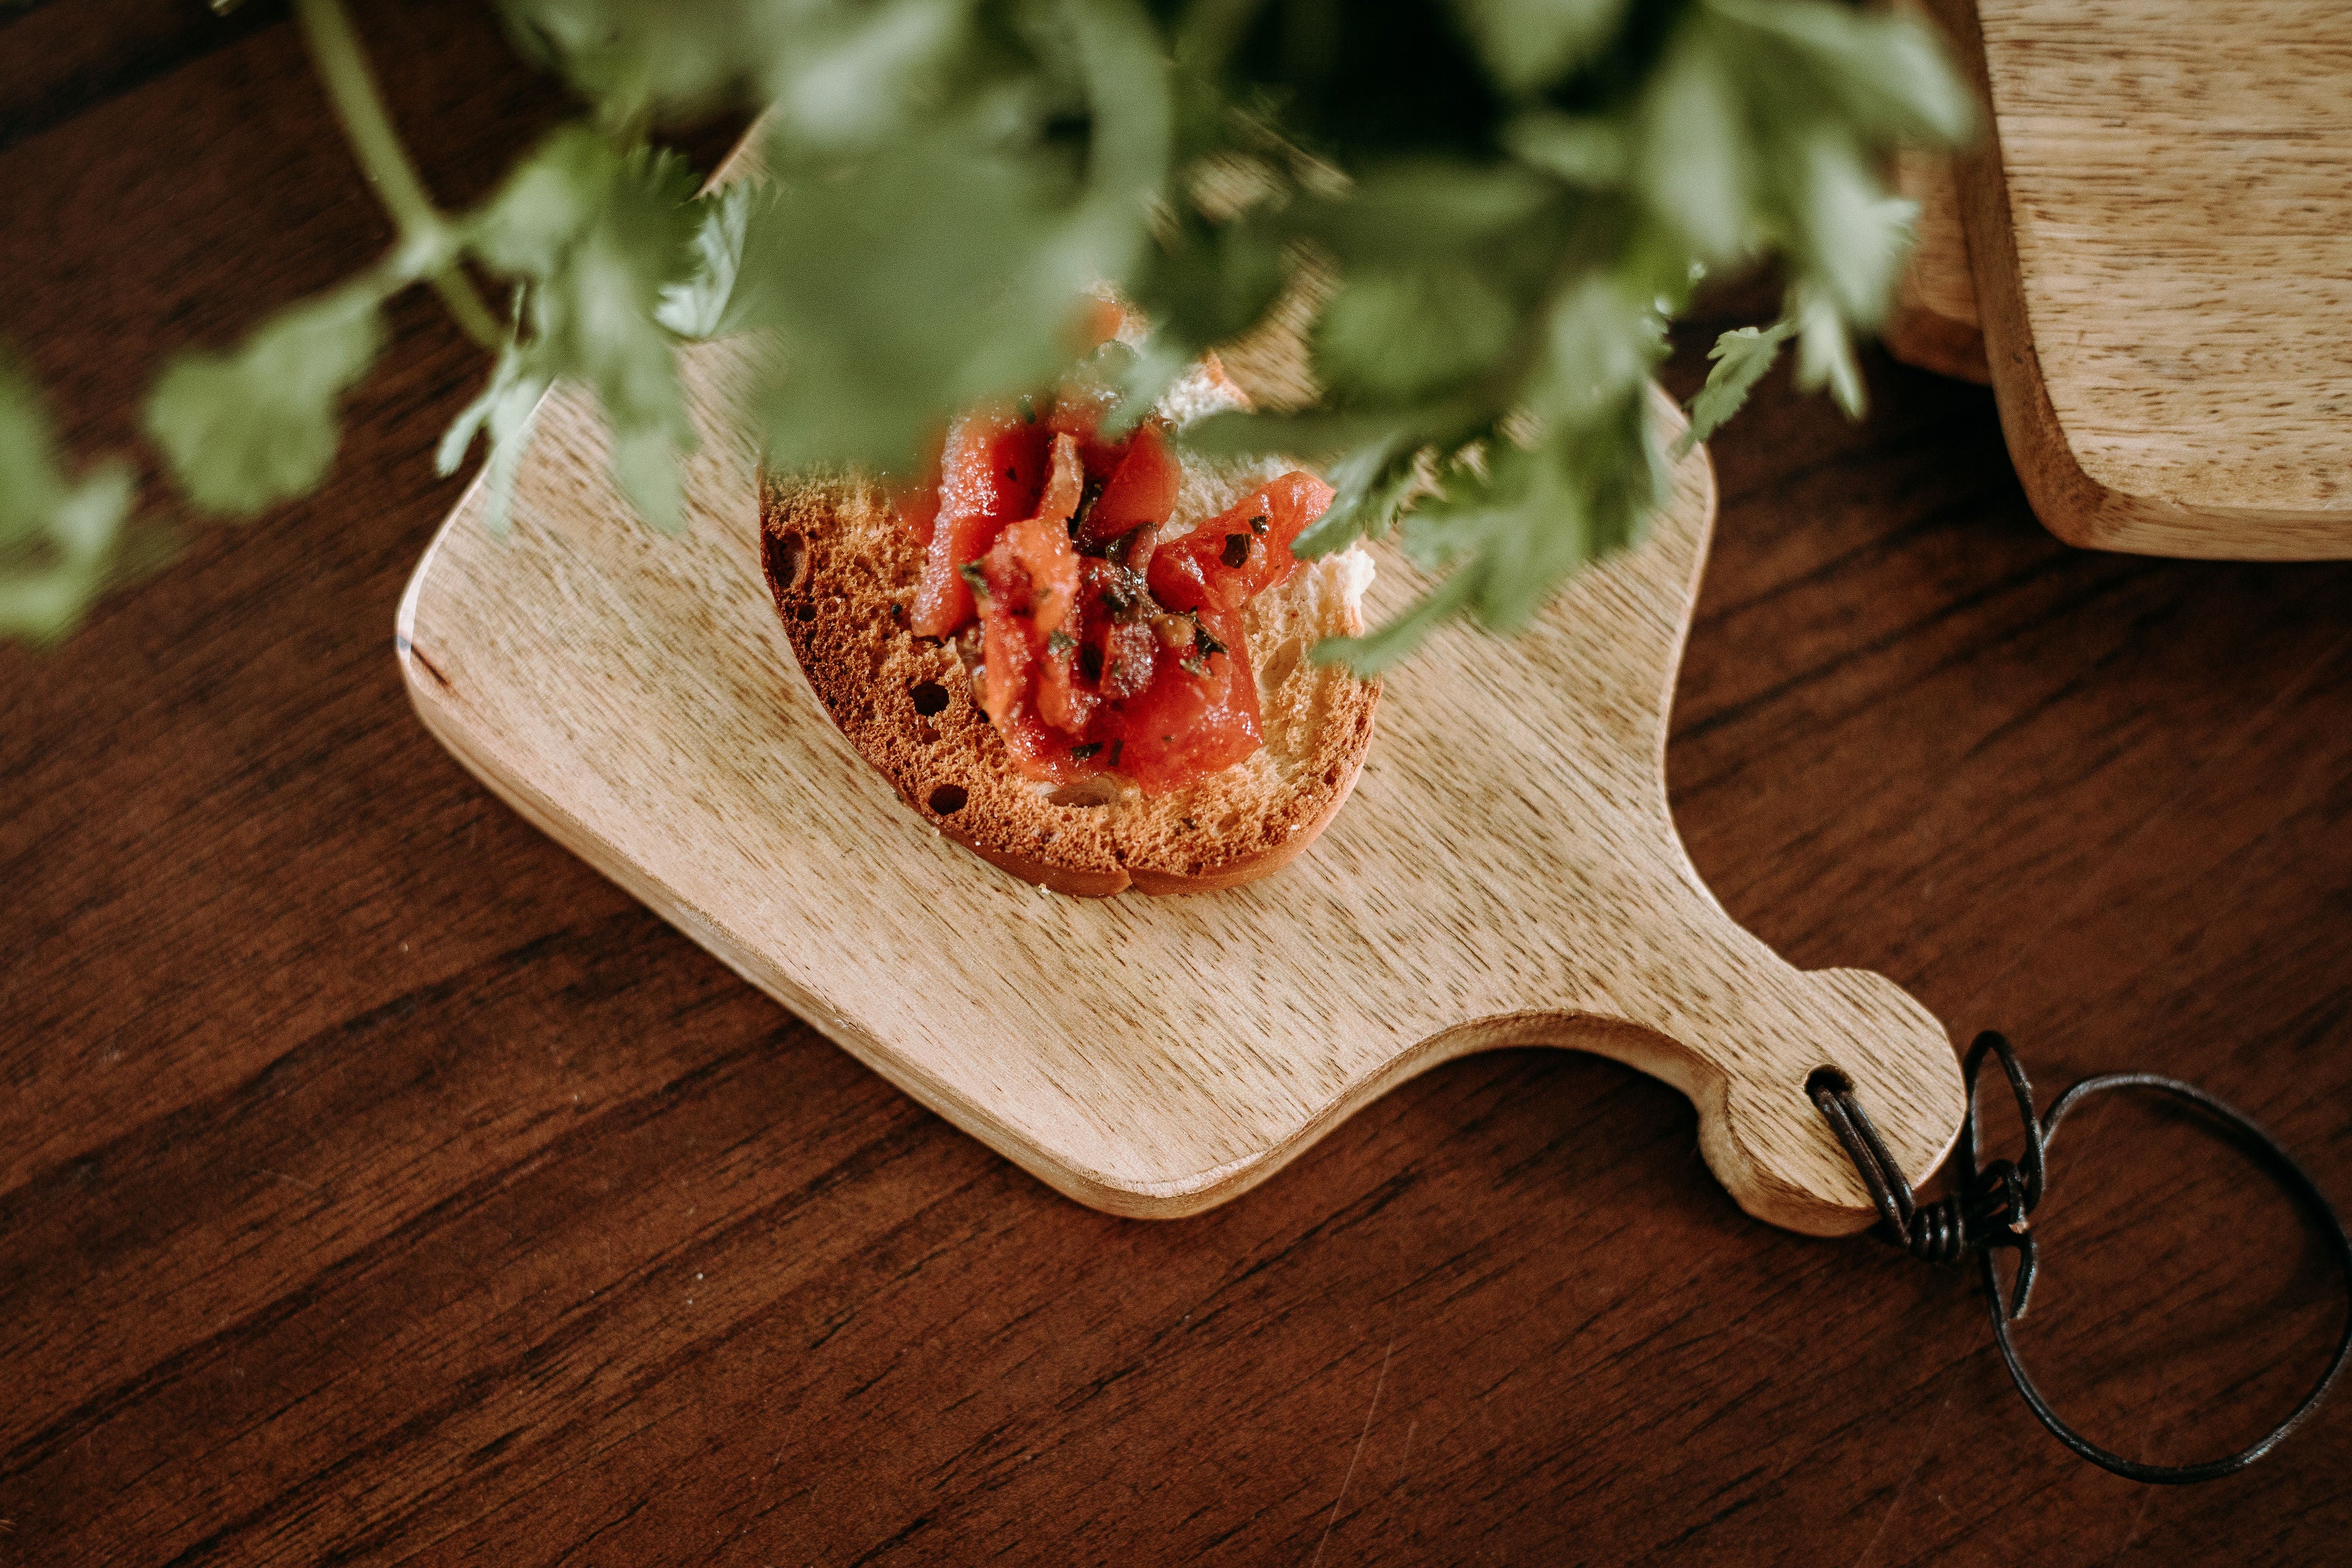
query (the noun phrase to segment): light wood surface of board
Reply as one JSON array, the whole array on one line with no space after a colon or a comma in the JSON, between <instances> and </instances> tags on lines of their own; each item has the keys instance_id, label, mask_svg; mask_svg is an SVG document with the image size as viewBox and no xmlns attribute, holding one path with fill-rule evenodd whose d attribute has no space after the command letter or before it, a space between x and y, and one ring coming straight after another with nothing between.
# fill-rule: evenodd
<instances>
[{"instance_id":1,"label":"light wood surface of board","mask_svg":"<svg viewBox=\"0 0 2352 1568\"><path fill-rule=\"evenodd\" d=\"M2094 547L2188 557L2304 559L2352 554L2352 8L2336 0L2279 0L2256 7L2197 0L1937 0L1934 8L1988 96L1993 132L1960 168L1963 221L2005 435L2037 513L2063 539Z\"/></svg>"},{"instance_id":2,"label":"light wood surface of board","mask_svg":"<svg viewBox=\"0 0 2352 1568\"><path fill-rule=\"evenodd\" d=\"M1917 204L1916 238L1879 337L1891 355L1916 367L1982 384L1990 381L1954 174L1948 153L1908 149L1897 152L1892 162L1892 184L1898 195ZM1909 15L1924 26L1936 26L1920 0L1894 0L1891 9Z\"/></svg>"},{"instance_id":3,"label":"light wood surface of board","mask_svg":"<svg viewBox=\"0 0 2352 1568\"><path fill-rule=\"evenodd\" d=\"M1898 194L1918 204L1917 239L1898 286L1895 307L1880 335L1893 356L1916 367L1984 384L1990 379L1959 210L1958 190L1948 157L1906 150L1895 158L1894 184Z\"/></svg>"},{"instance_id":4,"label":"light wood surface of board","mask_svg":"<svg viewBox=\"0 0 2352 1568\"><path fill-rule=\"evenodd\" d=\"M1842 1234L1869 1223L1866 1194L1804 1093L1810 1070L1834 1064L1860 1085L1905 1169L1922 1177L1945 1156L1962 1111L1955 1058L1942 1026L1895 984L1867 972L1793 970L1724 915L1693 872L1669 819L1662 771L1666 708L1714 510L1713 474L1703 450L1680 462L1672 503L1647 542L1578 579L1528 636L1507 642L1451 629L1388 681L1370 756L1352 800L1301 861L1255 885L1192 898L1073 900L1020 883L939 837L903 806L826 719L795 668L760 573L752 457L720 417L733 351L712 346L688 356L705 440L688 467L689 537L665 540L636 523L608 484L600 420L565 394L548 399L519 480L512 539L492 538L469 494L418 566L398 617L399 654L418 713L457 756L520 811L903 1089L1073 1197L1120 1214L1174 1216L1213 1205L1260 1181L1373 1095L1442 1059L1490 1046L1549 1042L1603 1052L1669 1080L1696 1101L1708 1164L1749 1213L1800 1231ZM1371 609L1401 603L1410 568L1383 550Z\"/></svg>"}]
</instances>

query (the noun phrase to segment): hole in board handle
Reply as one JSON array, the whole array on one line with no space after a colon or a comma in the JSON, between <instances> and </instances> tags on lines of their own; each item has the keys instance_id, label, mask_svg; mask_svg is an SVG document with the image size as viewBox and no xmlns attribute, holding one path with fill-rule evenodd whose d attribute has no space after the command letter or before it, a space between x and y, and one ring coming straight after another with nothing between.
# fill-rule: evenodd
<instances>
[{"instance_id":1,"label":"hole in board handle","mask_svg":"<svg viewBox=\"0 0 2352 1568\"><path fill-rule=\"evenodd\" d=\"M1839 1068L1826 1065L1815 1068L1807 1077L1804 1087L1807 1099L1811 1101L1823 1092L1835 1093L1850 1092L1853 1088L1852 1080Z\"/></svg>"}]
</instances>

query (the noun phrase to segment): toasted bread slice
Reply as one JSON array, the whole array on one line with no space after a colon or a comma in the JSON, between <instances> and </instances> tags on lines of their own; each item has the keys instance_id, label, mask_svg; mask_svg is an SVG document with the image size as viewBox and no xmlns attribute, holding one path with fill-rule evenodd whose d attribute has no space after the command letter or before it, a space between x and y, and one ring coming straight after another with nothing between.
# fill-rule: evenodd
<instances>
[{"instance_id":1,"label":"toasted bread slice","mask_svg":"<svg viewBox=\"0 0 2352 1568\"><path fill-rule=\"evenodd\" d=\"M912 635L907 625L923 554L878 485L863 479L793 479L762 477L762 554L767 576L800 668L837 727L921 817L1004 871L1065 894L1101 897L1135 888L1150 894L1201 892L1236 886L1276 870L1302 853L1352 790L1370 742L1379 686L1305 657L1322 637L1362 632L1361 595L1372 575L1370 558L1356 547L1300 565L1288 579L1250 603L1246 623L1266 743L1251 758L1181 789L1151 797L1113 775L1057 788L1022 776L973 694L971 674L952 643ZM1296 463L1188 464L1172 523L1180 530L1218 514ZM1179 419L1227 405L1232 395L1213 366L1183 382L1166 405Z\"/></svg>"}]
</instances>

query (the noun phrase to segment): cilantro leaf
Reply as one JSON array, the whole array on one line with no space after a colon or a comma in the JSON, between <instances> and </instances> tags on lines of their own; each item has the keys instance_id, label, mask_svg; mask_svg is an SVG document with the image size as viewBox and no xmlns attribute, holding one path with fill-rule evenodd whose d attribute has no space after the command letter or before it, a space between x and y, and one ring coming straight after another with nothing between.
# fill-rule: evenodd
<instances>
[{"instance_id":1,"label":"cilantro leaf","mask_svg":"<svg viewBox=\"0 0 2352 1568\"><path fill-rule=\"evenodd\" d=\"M534 414L551 382L547 373L534 365L518 345L510 342L499 355L485 390L457 416L436 449L436 471L446 478L461 465L477 435L487 431L491 447L484 476L485 521L493 534L503 537L510 527L514 482Z\"/></svg>"},{"instance_id":2,"label":"cilantro leaf","mask_svg":"<svg viewBox=\"0 0 2352 1568\"><path fill-rule=\"evenodd\" d=\"M1646 84L1639 109L1639 139L1633 162L1637 186L1649 207L1703 259L1731 258L1744 251L1750 242L1757 141L1751 132L1739 79L1701 12L1685 19L1653 79Z\"/></svg>"},{"instance_id":3,"label":"cilantro leaf","mask_svg":"<svg viewBox=\"0 0 2352 1568\"><path fill-rule=\"evenodd\" d=\"M1812 0L1706 0L1715 16L1738 24L1761 38L1781 46L1814 88L1843 110L1859 128L1925 146L1957 146L1977 129L1976 100L1949 64L1938 39L1919 18L1896 11L1880 12Z\"/></svg>"},{"instance_id":4,"label":"cilantro leaf","mask_svg":"<svg viewBox=\"0 0 2352 1568\"><path fill-rule=\"evenodd\" d=\"M1340 288L1323 311L1315 341L1318 367L1335 386L1374 398L1412 399L1437 394L1471 377L1499 355L1510 341L1519 313L1475 268L1458 265L1442 268L1364 268Z\"/></svg>"},{"instance_id":5,"label":"cilantro leaf","mask_svg":"<svg viewBox=\"0 0 2352 1568\"><path fill-rule=\"evenodd\" d=\"M1530 405L1550 419L1580 422L1614 405L1647 377L1665 354L1664 321L1635 289L1621 279L1601 275L1584 278L1558 300L1548 317L1540 382L1531 390Z\"/></svg>"},{"instance_id":6,"label":"cilantro leaf","mask_svg":"<svg viewBox=\"0 0 2352 1568\"><path fill-rule=\"evenodd\" d=\"M1849 334L1833 301L1824 293L1801 287L1793 295L1792 312L1798 330L1799 353L1796 377L1799 387L1811 391L1827 384L1835 402L1850 417L1860 417L1864 411L1866 399Z\"/></svg>"},{"instance_id":7,"label":"cilantro leaf","mask_svg":"<svg viewBox=\"0 0 2352 1568\"><path fill-rule=\"evenodd\" d=\"M1504 144L1524 163L1580 186L1603 190L1622 185L1631 170L1632 152L1627 126L1614 119L1600 116L1574 116L1549 110L1534 110L1519 116L1504 127Z\"/></svg>"},{"instance_id":8,"label":"cilantro leaf","mask_svg":"<svg viewBox=\"0 0 2352 1568\"><path fill-rule=\"evenodd\" d=\"M60 467L47 419L31 383L5 357L0 357L0 634L49 642L68 631L116 568L134 489L129 469L120 462L100 463L76 482Z\"/></svg>"},{"instance_id":9,"label":"cilantro leaf","mask_svg":"<svg viewBox=\"0 0 2352 1568\"><path fill-rule=\"evenodd\" d=\"M804 6L791 47L775 51L764 80L776 114L797 137L838 147L868 145L897 129L939 85L939 79L961 48L968 45L969 7L950 0L885 0L874 5Z\"/></svg>"},{"instance_id":10,"label":"cilantro leaf","mask_svg":"<svg viewBox=\"0 0 2352 1568\"><path fill-rule=\"evenodd\" d=\"M145 416L146 430L163 450L176 479L198 506L214 512L249 513L314 489L325 477L339 444L338 399L373 364L383 338L376 291L356 284L290 308L263 325L240 350L226 355L198 352L183 354L167 368L152 393Z\"/></svg>"},{"instance_id":11,"label":"cilantro leaf","mask_svg":"<svg viewBox=\"0 0 2352 1568\"><path fill-rule=\"evenodd\" d=\"M788 41L776 13L807 8L768 7L726 0L651 5L626 0L499 0L511 35L524 52L560 70L615 123L625 123L659 109L674 115L706 112L751 93L761 64Z\"/></svg>"},{"instance_id":12,"label":"cilantro leaf","mask_svg":"<svg viewBox=\"0 0 2352 1568\"><path fill-rule=\"evenodd\" d=\"M1743 405L1753 388L1777 362L1783 343L1796 331L1796 323L1785 319L1766 328L1746 327L1722 332L1708 355L1714 363L1705 384L1687 405L1690 423L1673 448L1677 458L1708 438Z\"/></svg>"},{"instance_id":13,"label":"cilantro leaf","mask_svg":"<svg viewBox=\"0 0 2352 1568\"><path fill-rule=\"evenodd\" d=\"M1496 80L1511 92L1525 93L1541 88L1584 62L1612 36L1626 8L1626 0L1454 0L1454 7Z\"/></svg>"},{"instance_id":14,"label":"cilantro leaf","mask_svg":"<svg viewBox=\"0 0 2352 1568\"><path fill-rule=\"evenodd\" d=\"M677 378L672 341L656 314L677 289L695 280L706 212L693 201L694 176L679 159L645 148L623 154L584 126L555 132L512 175L467 228L468 242L488 263L519 279L519 322L488 389L444 439L442 461L461 458L476 429L488 423L493 443L491 518L500 525L530 409L545 387L562 377L578 380L595 391L613 429L613 474L625 496L649 523L666 532L684 526L676 458L697 441Z\"/></svg>"},{"instance_id":15,"label":"cilantro leaf","mask_svg":"<svg viewBox=\"0 0 2352 1568\"><path fill-rule=\"evenodd\" d=\"M1332 464L1328 475L1336 493L1327 510L1294 540L1294 552L1305 558L1333 552L1360 538L1384 538L1420 479L1420 450L1407 436L1391 435L1386 440L1361 447Z\"/></svg>"},{"instance_id":16,"label":"cilantro leaf","mask_svg":"<svg viewBox=\"0 0 2352 1568\"><path fill-rule=\"evenodd\" d=\"M756 180L743 178L699 198L696 205L700 216L693 239L694 269L688 277L664 284L655 319L680 337L696 340L723 336L740 329L749 316L749 300L737 291L754 206L762 197L762 185Z\"/></svg>"},{"instance_id":17,"label":"cilantro leaf","mask_svg":"<svg viewBox=\"0 0 2352 1568\"><path fill-rule=\"evenodd\" d=\"M1050 382L1066 359L1065 331L1089 289L1140 269L1152 205L1170 169L1173 116L1167 66L1157 31L1138 5L1098 2L1055 9L1066 30L994 33L938 101L877 144L849 148L802 135L785 120L772 124L766 151L778 192L772 241L751 247L774 307L760 321L775 329L776 360L757 400L769 459L787 465L849 461L891 466L954 409ZM1082 148L1065 139L1064 127L1081 118L1087 130Z\"/></svg>"},{"instance_id":18,"label":"cilantro leaf","mask_svg":"<svg viewBox=\"0 0 2352 1568\"><path fill-rule=\"evenodd\" d=\"M1885 314L1915 236L1916 203L1885 195L1853 138L1825 126L1804 138L1792 160L1802 191L1797 210L1801 236L1800 253L1808 273L1831 297L1842 317L1861 324L1874 325Z\"/></svg>"}]
</instances>

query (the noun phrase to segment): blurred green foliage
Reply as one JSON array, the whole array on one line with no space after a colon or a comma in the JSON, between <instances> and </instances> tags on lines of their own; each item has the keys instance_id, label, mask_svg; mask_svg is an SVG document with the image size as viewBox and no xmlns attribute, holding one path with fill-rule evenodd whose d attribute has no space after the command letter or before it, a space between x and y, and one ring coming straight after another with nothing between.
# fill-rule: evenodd
<instances>
[{"instance_id":1,"label":"blurred green foliage","mask_svg":"<svg viewBox=\"0 0 2352 1568\"><path fill-rule=\"evenodd\" d=\"M332 463L339 399L376 357L382 299L419 280L439 288L492 357L486 385L440 445L444 472L485 437L498 525L536 401L559 378L593 387L614 425L615 479L649 523L679 526L677 457L693 440L673 363L681 341L749 331L767 354L753 405L771 462L896 467L960 406L1047 384L1066 366L1082 296L1107 281L1152 318L1159 342L1125 373L1131 416L1194 355L1258 323L1307 270L1328 287L1310 339L1322 399L1313 409L1220 416L1189 437L1209 450L1289 450L1325 463L1339 498L1301 547L1320 552L1392 529L1439 585L1399 622L1325 653L1378 668L1454 614L1503 633L1523 626L1568 573L1638 537L1661 498L1667 461L1646 394L1672 320L1705 272L1778 258L1790 285L1784 318L1725 336L1686 442L1712 433L1792 340L1801 380L1860 408L1852 338L1881 320L1909 241L1910 209L1884 188L1888 149L1963 142L1974 111L1935 39L1912 20L1824 0L504 0L511 36L578 90L583 117L527 153L480 211L446 217L381 175L403 241L362 279L282 313L231 354L189 353L163 374L147 426L188 498L210 511L245 513L317 487ZM53 637L106 582L130 492L118 468L65 480L27 391L0 382L0 630ZM695 115L764 108L763 180L709 195L650 138ZM370 172L399 167L338 1L297 0L330 88ZM497 279L512 300L503 331L491 335L462 269Z\"/></svg>"},{"instance_id":2,"label":"blurred green foliage","mask_svg":"<svg viewBox=\"0 0 2352 1568\"><path fill-rule=\"evenodd\" d=\"M12 363L0 359L0 632L45 642L62 636L116 571L133 489L131 474L120 462L102 464L78 480L64 471L47 417L27 378Z\"/></svg>"}]
</instances>

